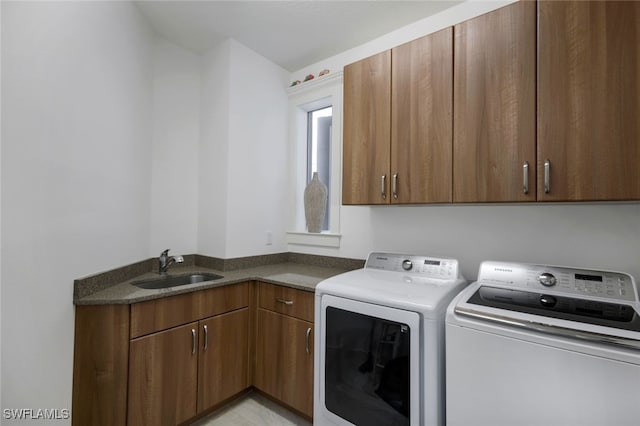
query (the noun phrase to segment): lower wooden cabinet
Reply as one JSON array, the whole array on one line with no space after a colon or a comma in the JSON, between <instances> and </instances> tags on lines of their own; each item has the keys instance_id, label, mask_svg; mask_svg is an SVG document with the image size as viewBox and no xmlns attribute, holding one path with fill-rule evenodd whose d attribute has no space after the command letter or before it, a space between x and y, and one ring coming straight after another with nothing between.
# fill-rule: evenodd
<instances>
[{"instance_id":1,"label":"lower wooden cabinet","mask_svg":"<svg viewBox=\"0 0 640 426\"><path fill-rule=\"evenodd\" d=\"M247 388L248 308L238 310L133 340L130 344L128 425L176 425L196 416Z\"/></svg>"},{"instance_id":2,"label":"lower wooden cabinet","mask_svg":"<svg viewBox=\"0 0 640 426\"><path fill-rule=\"evenodd\" d=\"M84 305L76 307L75 318L72 411L72 425L77 426L91 425L96 426L124 425L127 420L127 394L129 349L130 309L129 305Z\"/></svg>"},{"instance_id":3,"label":"lower wooden cabinet","mask_svg":"<svg viewBox=\"0 0 640 426\"><path fill-rule=\"evenodd\" d=\"M256 326L256 358L254 386L264 392L310 418L313 414L313 345L314 293L265 283L258 283L258 306Z\"/></svg>"},{"instance_id":4,"label":"lower wooden cabinet","mask_svg":"<svg viewBox=\"0 0 640 426\"><path fill-rule=\"evenodd\" d=\"M198 369L197 333L198 323L192 323L132 340L130 346L128 405L128 425L176 425L196 415L196 396Z\"/></svg>"},{"instance_id":5,"label":"lower wooden cabinet","mask_svg":"<svg viewBox=\"0 0 640 426\"><path fill-rule=\"evenodd\" d=\"M262 309L258 309L256 357L256 367L254 385L259 389L309 417L313 416L313 323Z\"/></svg>"},{"instance_id":6,"label":"lower wooden cabinet","mask_svg":"<svg viewBox=\"0 0 640 426\"><path fill-rule=\"evenodd\" d=\"M217 316L200 322L200 348L198 368L199 372L197 404L198 413L205 411L248 387L248 345L249 309L245 308L240 310Z\"/></svg>"},{"instance_id":7,"label":"lower wooden cabinet","mask_svg":"<svg viewBox=\"0 0 640 426\"><path fill-rule=\"evenodd\" d=\"M253 386L311 419L313 412L313 312L314 293L271 284L245 282L128 305L77 306L76 311L76 325L74 354L73 425L179 425L209 411L234 396Z\"/></svg>"}]
</instances>

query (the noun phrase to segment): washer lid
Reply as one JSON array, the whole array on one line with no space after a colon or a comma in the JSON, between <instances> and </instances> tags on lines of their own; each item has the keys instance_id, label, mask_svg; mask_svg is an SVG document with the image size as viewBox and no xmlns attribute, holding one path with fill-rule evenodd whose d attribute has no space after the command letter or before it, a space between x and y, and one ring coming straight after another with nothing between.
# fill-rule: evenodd
<instances>
[{"instance_id":1,"label":"washer lid","mask_svg":"<svg viewBox=\"0 0 640 426\"><path fill-rule=\"evenodd\" d=\"M567 297L518 289L512 289L475 282L466 288L452 301L447 311L446 320L447 324L471 328L490 333L517 332L523 340L532 339L536 336L552 336L592 344L604 344L630 348L636 351L640 349L640 333L638 329L640 310L640 303L612 301L607 302L591 298Z\"/></svg>"},{"instance_id":2,"label":"washer lid","mask_svg":"<svg viewBox=\"0 0 640 426\"><path fill-rule=\"evenodd\" d=\"M562 295L554 295L542 292L508 288L480 285L474 293L467 299L466 304L526 313L551 318L555 318L582 323L640 332L640 316L633 307L627 303L609 302Z\"/></svg>"},{"instance_id":3,"label":"washer lid","mask_svg":"<svg viewBox=\"0 0 640 426\"><path fill-rule=\"evenodd\" d=\"M447 323L479 328L489 331L497 326L593 342L612 344L640 349L640 304L634 278L626 273L544 265L486 261L481 264L477 282L465 289L450 306L447 315Z\"/></svg>"}]
</instances>

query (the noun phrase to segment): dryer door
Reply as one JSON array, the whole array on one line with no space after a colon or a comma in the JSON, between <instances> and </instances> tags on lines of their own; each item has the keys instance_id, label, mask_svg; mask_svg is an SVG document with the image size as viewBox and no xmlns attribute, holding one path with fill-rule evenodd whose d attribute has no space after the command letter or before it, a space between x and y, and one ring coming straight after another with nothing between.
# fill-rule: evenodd
<instances>
[{"instance_id":1,"label":"dryer door","mask_svg":"<svg viewBox=\"0 0 640 426\"><path fill-rule=\"evenodd\" d=\"M320 402L322 417L314 419L317 424L392 425L420 425L419 379L421 375L419 357L419 317L417 313L331 296L326 294L322 299L321 308L319 378Z\"/></svg>"}]
</instances>

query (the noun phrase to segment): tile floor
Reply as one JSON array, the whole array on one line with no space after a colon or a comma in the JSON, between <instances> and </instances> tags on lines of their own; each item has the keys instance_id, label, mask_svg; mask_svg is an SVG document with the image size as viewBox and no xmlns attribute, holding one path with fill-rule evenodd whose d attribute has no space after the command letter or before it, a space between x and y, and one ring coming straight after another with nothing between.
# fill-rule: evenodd
<instances>
[{"instance_id":1,"label":"tile floor","mask_svg":"<svg viewBox=\"0 0 640 426\"><path fill-rule=\"evenodd\" d=\"M233 402L210 415L192 424L191 426L313 426L310 422L289 411L255 392L252 392L247 395Z\"/></svg>"}]
</instances>

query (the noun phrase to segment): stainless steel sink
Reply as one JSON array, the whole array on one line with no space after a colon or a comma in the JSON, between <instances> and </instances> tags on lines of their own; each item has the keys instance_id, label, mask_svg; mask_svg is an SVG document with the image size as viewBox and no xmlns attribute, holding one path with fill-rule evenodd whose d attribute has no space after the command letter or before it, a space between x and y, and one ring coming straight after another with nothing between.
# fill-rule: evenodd
<instances>
[{"instance_id":1,"label":"stainless steel sink","mask_svg":"<svg viewBox=\"0 0 640 426\"><path fill-rule=\"evenodd\" d=\"M169 276L131 282L131 284L142 289L160 289L197 283L216 280L223 278L223 276L209 273L193 273L195 274L176 276Z\"/></svg>"}]
</instances>

